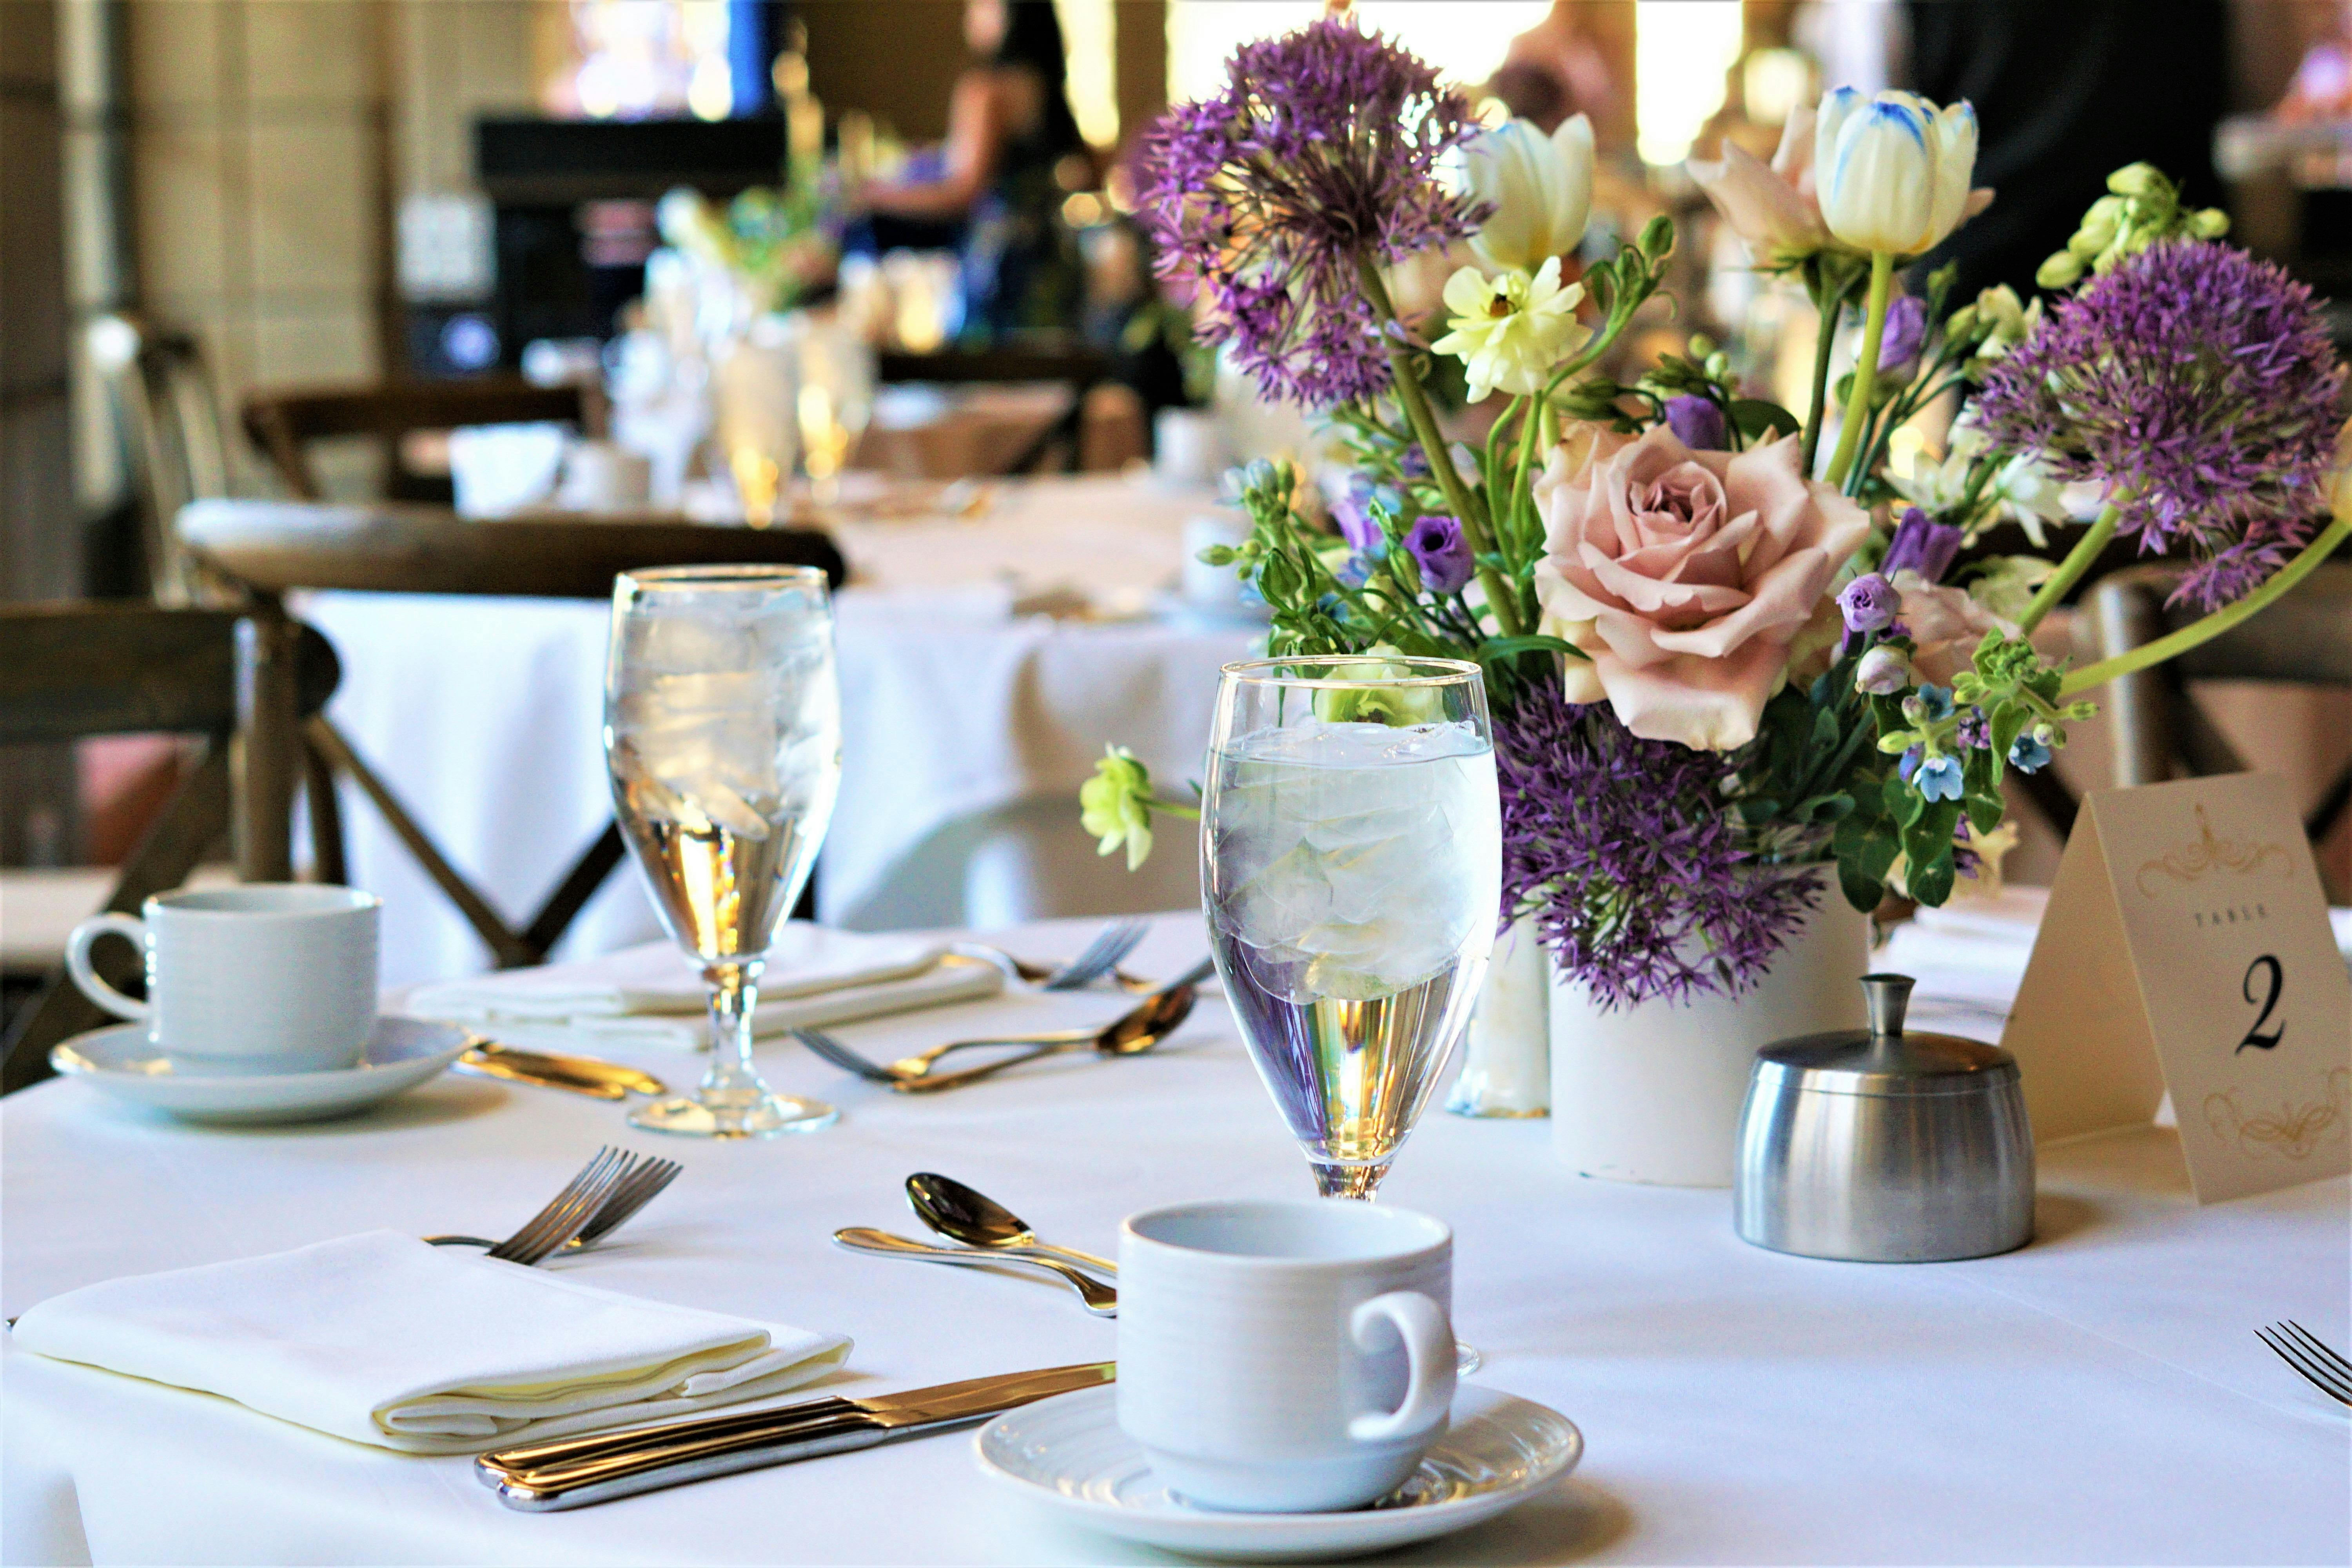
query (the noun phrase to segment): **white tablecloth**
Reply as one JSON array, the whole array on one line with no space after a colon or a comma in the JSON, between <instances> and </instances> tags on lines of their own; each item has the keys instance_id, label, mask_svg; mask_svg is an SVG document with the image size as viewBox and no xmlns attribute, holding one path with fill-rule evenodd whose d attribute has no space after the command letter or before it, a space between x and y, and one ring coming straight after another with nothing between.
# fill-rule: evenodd
<instances>
[{"instance_id":1,"label":"white tablecloth","mask_svg":"<svg viewBox=\"0 0 2352 1568\"><path fill-rule=\"evenodd\" d=\"M1076 793L1108 742L1128 744L1174 787L1199 773L1220 666L1250 652L1252 631L1171 619L1093 621L1012 613L1016 602L1065 588L1094 605L1134 614L1176 579L1183 522L1211 498L1119 478L1080 478L998 484L980 517L847 523L839 531L857 581L837 599L837 646L844 691L845 786L817 875L821 917L866 929L1170 907L1197 893L1186 856L1170 855L1132 880L1118 861L1098 861L1076 824ZM512 921L526 919L610 818L600 731L608 607L593 602L323 593L305 596L299 612L336 644L344 673L330 713L446 855ZM488 967L488 953L356 789L342 793L352 881L384 897L383 980L394 985ZM623 868L583 912L558 957L595 953L660 934L634 868Z\"/></svg>"},{"instance_id":2,"label":"white tablecloth","mask_svg":"<svg viewBox=\"0 0 2352 1568\"><path fill-rule=\"evenodd\" d=\"M2139 1130L2043 1151L2038 1241L2007 1257L1936 1266L1853 1266L1772 1255L1732 1237L1727 1193L1624 1186L1577 1177L1550 1157L1545 1122L1472 1122L1433 1111L1398 1163L1382 1199L1437 1214L1456 1229L1458 1330L1487 1357L1478 1381L1555 1405L1582 1426L1590 1455L1570 1481L1506 1517L1409 1558L1431 1563L2344 1563L2352 1553L2352 1427L2254 1339L2256 1325L2292 1317L2339 1347L2347 1342L2347 1184L2343 1179L2202 1209L2193 1204L2169 1133ZM843 1392L888 1389L1115 1354L1115 1325L1087 1317L1058 1286L844 1253L826 1241L844 1224L918 1230L898 1193L909 1171L942 1169L1008 1202L1049 1237L1104 1251L1122 1214L1187 1197L1304 1195L1309 1179L1221 1008L1210 1004L1160 1052L1116 1063L1066 1058L940 1098L896 1098L782 1044L761 1053L774 1082L842 1105L835 1128L772 1143L713 1146L633 1135L606 1103L450 1078L360 1121L278 1131L205 1131L116 1110L78 1082L47 1083L0 1103L5 1162L0 1311L102 1278L268 1250L375 1226L497 1232L519 1223L601 1142L658 1146L687 1173L611 1247L563 1265L596 1285L703 1308L839 1327L858 1341ZM984 1483L954 1435L756 1472L571 1513L529 1517L503 1510L462 1461L370 1452L209 1398L5 1353L5 1557L6 1563L1106 1563L1169 1561L1061 1524ZM1109 996L1022 997L844 1031L886 1056L979 1025L1107 1017ZM1138 963L1164 973L1202 952L1197 915L1163 921ZM1008 932L1013 950L1045 957L1075 950L1085 927ZM682 1079L672 1055L644 1065Z\"/></svg>"}]
</instances>

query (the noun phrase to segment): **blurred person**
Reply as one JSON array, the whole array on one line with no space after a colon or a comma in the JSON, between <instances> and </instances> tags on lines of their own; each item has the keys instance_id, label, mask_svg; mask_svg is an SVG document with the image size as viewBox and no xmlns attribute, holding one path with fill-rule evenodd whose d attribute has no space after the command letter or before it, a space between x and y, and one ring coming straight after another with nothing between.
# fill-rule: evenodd
<instances>
[{"instance_id":1,"label":"blurred person","mask_svg":"<svg viewBox=\"0 0 2352 1568\"><path fill-rule=\"evenodd\" d=\"M1556 0L1544 20L1514 38L1484 91L1501 100L1515 117L1531 121L1549 134L1574 114L1584 113L1594 127L1597 148L1605 158L1622 154L1631 149L1626 98L1614 79L1611 58L1611 38L1602 9L1579 0Z\"/></svg>"},{"instance_id":2,"label":"blurred person","mask_svg":"<svg viewBox=\"0 0 2352 1568\"><path fill-rule=\"evenodd\" d=\"M1091 184L1091 157L1066 100L1066 50L1051 0L966 0L965 39L975 59L951 89L947 139L934 158L915 160L915 176L868 184L860 195L876 218L961 223L966 333L988 339L1013 330L1072 326L1082 289L1081 263L1057 213L1066 194L1064 163L1074 157L1086 163L1086 174L1072 189Z\"/></svg>"}]
</instances>

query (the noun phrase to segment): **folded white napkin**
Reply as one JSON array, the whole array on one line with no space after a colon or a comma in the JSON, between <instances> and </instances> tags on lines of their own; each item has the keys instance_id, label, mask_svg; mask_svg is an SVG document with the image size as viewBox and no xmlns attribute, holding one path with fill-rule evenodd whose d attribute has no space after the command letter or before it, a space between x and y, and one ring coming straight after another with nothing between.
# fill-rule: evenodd
<instances>
[{"instance_id":1,"label":"folded white napkin","mask_svg":"<svg viewBox=\"0 0 2352 1568\"><path fill-rule=\"evenodd\" d=\"M404 1013L492 1032L506 1044L558 1047L584 1041L694 1049L708 1045L708 990L697 963L669 942L656 942L573 963L499 973L417 987L401 1003ZM755 1036L761 1037L994 995L1003 986L1003 973L992 965L948 953L943 944L929 939L848 932L803 922L788 922L770 950L752 1020Z\"/></svg>"},{"instance_id":2,"label":"folded white napkin","mask_svg":"<svg viewBox=\"0 0 2352 1568\"><path fill-rule=\"evenodd\" d=\"M852 1345L848 1339L621 1296L542 1271L380 1230L266 1256L102 1282L51 1298L25 1312L11 1333L20 1349L230 1398L270 1415L360 1442L416 1453L463 1453L572 1433L655 1421L787 1390L843 1364Z\"/></svg>"}]
</instances>

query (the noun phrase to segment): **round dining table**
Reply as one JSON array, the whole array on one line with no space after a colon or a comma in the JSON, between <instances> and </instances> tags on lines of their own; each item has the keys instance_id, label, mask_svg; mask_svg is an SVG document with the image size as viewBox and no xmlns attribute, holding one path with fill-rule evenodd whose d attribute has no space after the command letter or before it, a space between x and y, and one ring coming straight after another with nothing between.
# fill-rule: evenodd
<instances>
[{"instance_id":1,"label":"round dining table","mask_svg":"<svg viewBox=\"0 0 2352 1568\"><path fill-rule=\"evenodd\" d=\"M2256 1327L2287 1318L2343 1346L2352 1283L2352 1190L2342 1178L2199 1207L2169 1131L2136 1127L2042 1149L2036 1239L2010 1255L1938 1265L1858 1265L1778 1255L1735 1237L1727 1192L1618 1184L1580 1176L1553 1157L1546 1121L1465 1120L1432 1108L1379 1198L1436 1215L1454 1230L1456 1328L1486 1358L1475 1382L1554 1407L1582 1429L1587 1454L1576 1472L1504 1516L1396 1559L1429 1563L2345 1563L2352 1546L2352 1426L2256 1339ZM275 1251L368 1229L500 1235L528 1217L598 1145L614 1142L681 1160L684 1175L608 1243L549 1266L607 1289L854 1336L848 1365L820 1391L854 1395L1115 1356L1118 1331L1051 1281L855 1255L828 1239L846 1225L921 1234L901 1192L911 1172L945 1172L1010 1205L1050 1241L1110 1253L1123 1215L1178 1199L1307 1196L1310 1178L1214 993L1162 1047L1134 1058L1056 1058L940 1096L897 1096L778 1039L760 1052L773 1083L841 1106L835 1127L771 1142L669 1142L631 1131L611 1102L453 1075L347 1121L231 1131L167 1121L61 1079L1 1101L5 1313L104 1279ZM1171 1561L1068 1523L979 1473L969 1435L940 1436L721 1478L563 1513L514 1513L478 1481L469 1458L410 1457L322 1436L215 1398L5 1348L5 1563L1061 1563ZM1124 1006L1114 994L1016 991L992 1000L841 1027L841 1039L883 1059L946 1037L1106 1020ZM1199 958L1205 938L1196 912L1160 917L1129 967L1169 974ZM1090 932L1071 921L994 932L1015 954L1066 957ZM687 1052L606 1050L678 1084L698 1070Z\"/></svg>"}]
</instances>

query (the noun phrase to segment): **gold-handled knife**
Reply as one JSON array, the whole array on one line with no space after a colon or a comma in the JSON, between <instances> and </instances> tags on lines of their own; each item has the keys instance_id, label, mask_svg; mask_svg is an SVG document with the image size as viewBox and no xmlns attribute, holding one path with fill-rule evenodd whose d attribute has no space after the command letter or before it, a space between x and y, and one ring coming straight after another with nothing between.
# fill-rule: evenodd
<instances>
[{"instance_id":1,"label":"gold-handled knife","mask_svg":"<svg viewBox=\"0 0 2352 1568\"><path fill-rule=\"evenodd\" d=\"M742 1470L868 1447L890 1440L961 1426L1032 1402L1115 1381L1115 1363L1101 1363L1014 1373L860 1399L826 1397L772 1409L527 1444L480 1455L476 1461L477 1476L509 1507L531 1512L564 1510Z\"/></svg>"},{"instance_id":2,"label":"gold-handled knife","mask_svg":"<svg viewBox=\"0 0 2352 1568\"><path fill-rule=\"evenodd\" d=\"M482 1040L457 1058L458 1069L477 1075L570 1090L608 1100L619 1100L631 1091L653 1097L669 1092L662 1080L634 1068L593 1058L520 1049Z\"/></svg>"}]
</instances>

